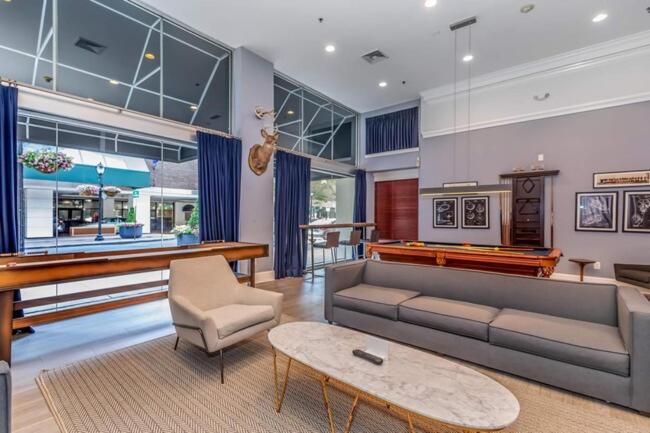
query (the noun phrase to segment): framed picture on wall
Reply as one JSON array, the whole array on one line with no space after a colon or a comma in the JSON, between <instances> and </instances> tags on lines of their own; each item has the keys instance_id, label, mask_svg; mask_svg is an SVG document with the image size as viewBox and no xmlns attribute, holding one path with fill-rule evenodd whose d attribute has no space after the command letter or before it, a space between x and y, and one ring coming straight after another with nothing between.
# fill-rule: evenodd
<instances>
[{"instance_id":1,"label":"framed picture on wall","mask_svg":"<svg viewBox=\"0 0 650 433\"><path fill-rule=\"evenodd\" d=\"M597 193L591 192L576 193L575 231L582 231L609 232L618 232L617 221L618 192Z\"/></svg>"},{"instance_id":2,"label":"framed picture on wall","mask_svg":"<svg viewBox=\"0 0 650 433\"><path fill-rule=\"evenodd\" d=\"M639 170L637 171L607 172L597 173L593 173L593 185L594 189L609 188L636 187L646 187L650 186L650 170Z\"/></svg>"},{"instance_id":3,"label":"framed picture on wall","mask_svg":"<svg viewBox=\"0 0 650 433\"><path fill-rule=\"evenodd\" d=\"M624 191L624 209L623 232L650 233L650 191L646 190L647 191Z\"/></svg>"},{"instance_id":4,"label":"framed picture on wall","mask_svg":"<svg viewBox=\"0 0 650 433\"><path fill-rule=\"evenodd\" d=\"M458 198L433 198L433 228L458 228L457 212L458 202Z\"/></svg>"},{"instance_id":5,"label":"framed picture on wall","mask_svg":"<svg viewBox=\"0 0 650 433\"><path fill-rule=\"evenodd\" d=\"M462 197L462 228L467 229L489 229L489 196L484 196L480 197Z\"/></svg>"}]
</instances>

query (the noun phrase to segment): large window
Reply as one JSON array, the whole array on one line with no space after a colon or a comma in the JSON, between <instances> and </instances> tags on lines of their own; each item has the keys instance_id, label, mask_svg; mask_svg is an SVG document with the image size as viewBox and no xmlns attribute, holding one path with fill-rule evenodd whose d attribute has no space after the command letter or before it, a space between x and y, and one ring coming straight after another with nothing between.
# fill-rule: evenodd
<instances>
[{"instance_id":1,"label":"large window","mask_svg":"<svg viewBox=\"0 0 650 433\"><path fill-rule=\"evenodd\" d=\"M35 113L22 113L19 117L19 141L20 153L24 160L21 167L22 179L21 231L24 251L30 253L46 252L55 253L169 246L177 244L175 232L189 224L198 198L197 148L195 143L174 141L127 131L120 131ZM72 165L50 173L48 168L30 161L51 161L56 157L69 159ZM137 233L125 232L124 225L138 227ZM98 170L100 165L104 169L100 177ZM98 190L103 187L101 198Z\"/></svg>"},{"instance_id":2,"label":"large window","mask_svg":"<svg viewBox=\"0 0 650 433\"><path fill-rule=\"evenodd\" d=\"M349 223L353 221L353 216L355 181L354 177L339 175L316 170L312 170L310 186L310 224L324 224ZM315 264L332 263L332 258L329 250L315 249ZM349 247L340 246L337 251L338 260L351 257L352 253ZM324 241L328 230L315 229L314 234L314 241ZM340 232L340 241L349 239L351 229L332 229ZM311 265L311 249L308 249L308 257L307 266Z\"/></svg>"},{"instance_id":3,"label":"large window","mask_svg":"<svg viewBox=\"0 0 650 433\"><path fill-rule=\"evenodd\" d=\"M326 159L354 165L356 161L356 140L357 114L351 110L298 84L276 74L274 81L274 100L276 115L276 125L280 133L279 146Z\"/></svg>"},{"instance_id":4,"label":"large window","mask_svg":"<svg viewBox=\"0 0 650 433\"><path fill-rule=\"evenodd\" d=\"M83 252L174 246L180 243L199 242L197 217L198 179L196 143L176 141L39 114L20 111L18 132L19 152L23 159L19 172L22 178L20 216L23 251L29 254ZM33 287L23 290L24 300L132 284L158 282L168 278L168 271L153 271L122 276ZM28 314L38 311L65 308L165 289L162 284L148 288L90 299L66 302L29 309ZM71 165L53 172L48 169L58 157L70 161ZM190 234L177 238L179 232ZM103 240L97 239L101 232ZM100 184L103 192L100 197Z\"/></svg>"},{"instance_id":5,"label":"large window","mask_svg":"<svg viewBox=\"0 0 650 433\"><path fill-rule=\"evenodd\" d=\"M61 92L164 118L223 131L230 130L230 68L231 54L229 50L162 17L137 4L123 0L21 0L0 3L0 76L31 85ZM53 13L53 4L57 4L57 12Z\"/></svg>"}]
</instances>

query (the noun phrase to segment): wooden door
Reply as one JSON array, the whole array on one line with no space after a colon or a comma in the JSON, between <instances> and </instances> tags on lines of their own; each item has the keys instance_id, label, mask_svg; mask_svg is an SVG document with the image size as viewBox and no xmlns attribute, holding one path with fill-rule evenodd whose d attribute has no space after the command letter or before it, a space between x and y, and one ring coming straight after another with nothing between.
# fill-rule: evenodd
<instances>
[{"instance_id":1,"label":"wooden door","mask_svg":"<svg viewBox=\"0 0 650 433\"><path fill-rule=\"evenodd\" d=\"M375 182L375 222L380 233L381 239L414 240L418 239L418 214L419 192L418 179L409 179L405 180Z\"/></svg>"}]
</instances>

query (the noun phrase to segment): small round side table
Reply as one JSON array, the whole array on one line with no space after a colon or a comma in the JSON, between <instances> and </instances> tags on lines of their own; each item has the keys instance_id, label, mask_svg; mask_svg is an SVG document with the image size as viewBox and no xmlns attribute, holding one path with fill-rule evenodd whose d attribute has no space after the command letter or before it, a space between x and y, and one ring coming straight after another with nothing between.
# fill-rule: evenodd
<instances>
[{"instance_id":1,"label":"small round side table","mask_svg":"<svg viewBox=\"0 0 650 433\"><path fill-rule=\"evenodd\" d=\"M578 264L580 268L580 281L583 282L584 280L584 271L586 266L589 265L596 263L596 261L588 259L574 258L572 258L568 261Z\"/></svg>"}]
</instances>

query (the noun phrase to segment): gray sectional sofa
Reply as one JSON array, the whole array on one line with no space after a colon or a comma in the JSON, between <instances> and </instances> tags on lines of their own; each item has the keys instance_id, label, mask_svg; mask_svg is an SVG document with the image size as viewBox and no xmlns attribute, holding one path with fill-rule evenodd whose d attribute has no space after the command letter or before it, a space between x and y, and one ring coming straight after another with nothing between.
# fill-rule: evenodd
<instances>
[{"instance_id":1,"label":"gray sectional sofa","mask_svg":"<svg viewBox=\"0 0 650 433\"><path fill-rule=\"evenodd\" d=\"M620 264L614 264L616 280L650 289L650 265Z\"/></svg>"},{"instance_id":2,"label":"gray sectional sofa","mask_svg":"<svg viewBox=\"0 0 650 433\"><path fill-rule=\"evenodd\" d=\"M0 360L0 433L9 433L11 430L11 383L10 370L6 362Z\"/></svg>"},{"instance_id":3,"label":"gray sectional sofa","mask_svg":"<svg viewBox=\"0 0 650 433\"><path fill-rule=\"evenodd\" d=\"M328 321L416 346L635 409L646 414L650 411L650 302L633 288L611 285L579 283L448 268L375 261L359 261L329 266L326 271L325 317Z\"/></svg>"}]
</instances>

